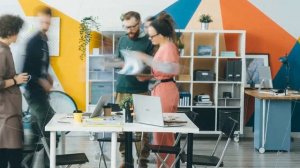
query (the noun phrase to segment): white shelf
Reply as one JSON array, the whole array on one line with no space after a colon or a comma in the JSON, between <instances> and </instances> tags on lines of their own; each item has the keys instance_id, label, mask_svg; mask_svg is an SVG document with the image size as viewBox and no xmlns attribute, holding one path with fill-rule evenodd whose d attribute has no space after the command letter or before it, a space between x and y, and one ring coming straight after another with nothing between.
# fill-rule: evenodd
<instances>
[{"instance_id":1,"label":"white shelf","mask_svg":"<svg viewBox=\"0 0 300 168\"><path fill-rule=\"evenodd\" d=\"M242 84L242 82L238 81L218 81L219 84Z\"/></svg>"},{"instance_id":2,"label":"white shelf","mask_svg":"<svg viewBox=\"0 0 300 168\"><path fill-rule=\"evenodd\" d=\"M180 58L192 58L192 56L180 56Z\"/></svg>"},{"instance_id":3,"label":"white shelf","mask_svg":"<svg viewBox=\"0 0 300 168\"><path fill-rule=\"evenodd\" d=\"M178 106L178 108L191 108L191 106Z\"/></svg>"},{"instance_id":4,"label":"white shelf","mask_svg":"<svg viewBox=\"0 0 300 168\"><path fill-rule=\"evenodd\" d=\"M193 81L192 83L205 84L214 84L218 82L214 81Z\"/></svg>"},{"instance_id":5,"label":"white shelf","mask_svg":"<svg viewBox=\"0 0 300 168\"><path fill-rule=\"evenodd\" d=\"M229 109L234 108L241 108L241 106L217 106L217 108L231 108Z\"/></svg>"},{"instance_id":6,"label":"white shelf","mask_svg":"<svg viewBox=\"0 0 300 168\"><path fill-rule=\"evenodd\" d=\"M192 83L189 81L177 81L176 79L176 83Z\"/></svg>"},{"instance_id":7,"label":"white shelf","mask_svg":"<svg viewBox=\"0 0 300 168\"><path fill-rule=\"evenodd\" d=\"M215 59L218 57L214 56L200 56L196 55L192 58L199 59Z\"/></svg>"},{"instance_id":8,"label":"white shelf","mask_svg":"<svg viewBox=\"0 0 300 168\"><path fill-rule=\"evenodd\" d=\"M194 105L180 108L189 108L192 110L199 111L199 115L201 115L202 110L208 113L211 112L215 116L214 120L208 121L214 123L214 129L210 131L200 131L200 133L209 134L215 134L219 133L218 128L219 119L217 114L220 108L229 109L238 109L240 112L240 118L237 118L242 126L243 125L244 115L244 83L240 82L245 80L245 54L246 32L243 30L209 30L189 29L184 30L176 30L184 36L183 41L185 44L187 50L187 54L192 54L181 58L193 58L191 59L181 60L185 65L186 69L182 70L181 74L189 74L191 80L187 81L176 81L179 85L180 91L189 92L192 98L200 94L208 94L213 105L208 106L202 105L198 106ZM218 81L221 79L225 78L226 61L232 59L241 61L241 77L241 81ZM193 71L197 69L204 70L208 70L214 73L215 77L213 81L194 81ZM222 40L226 34L232 35L230 40L234 42L234 46L229 50L236 51L236 56L220 56L221 52L226 48ZM206 54L208 55L198 56L198 45L207 45L212 47L212 55ZM221 104L226 101L222 97L224 92L230 92L233 97L240 97L237 99L227 99L225 104ZM243 126L237 131L243 135ZM229 103L235 106L228 106ZM201 116L205 118L205 115Z\"/></svg>"},{"instance_id":9,"label":"white shelf","mask_svg":"<svg viewBox=\"0 0 300 168\"><path fill-rule=\"evenodd\" d=\"M194 106L196 105L192 106L194 108L216 108L216 106Z\"/></svg>"},{"instance_id":10,"label":"white shelf","mask_svg":"<svg viewBox=\"0 0 300 168\"><path fill-rule=\"evenodd\" d=\"M223 59L243 59L239 56L219 56L216 58Z\"/></svg>"}]
</instances>

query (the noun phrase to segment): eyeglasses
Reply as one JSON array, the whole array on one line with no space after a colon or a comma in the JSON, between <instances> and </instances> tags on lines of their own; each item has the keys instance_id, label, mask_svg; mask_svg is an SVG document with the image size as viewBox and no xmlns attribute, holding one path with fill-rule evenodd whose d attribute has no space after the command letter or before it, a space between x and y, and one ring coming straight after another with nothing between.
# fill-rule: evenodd
<instances>
[{"instance_id":1,"label":"eyeglasses","mask_svg":"<svg viewBox=\"0 0 300 168\"><path fill-rule=\"evenodd\" d=\"M149 39L152 39L156 36L160 34L156 34L151 36L149 34Z\"/></svg>"},{"instance_id":2,"label":"eyeglasses","mask_svg":"<svg viewBox=\"0 0 300 168\"><path fill-rule=\"evenodd\" d=\"M123 25L123 28L126 30L130 30L136 28L139 24L139 23L138 21L135 25L131 26L127 26Z\"/></svg>"}]
</instances>

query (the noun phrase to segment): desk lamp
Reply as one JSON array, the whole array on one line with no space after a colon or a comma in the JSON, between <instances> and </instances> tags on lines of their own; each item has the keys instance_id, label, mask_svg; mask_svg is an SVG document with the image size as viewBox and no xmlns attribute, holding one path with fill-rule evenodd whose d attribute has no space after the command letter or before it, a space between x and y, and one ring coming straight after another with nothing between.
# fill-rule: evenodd
<instances>
[{"instance_id":1,"label":"desk lamp","mask_svg":"<svg viewBox=\"0 0 300 168\"><path fill-rule=\"evenodd\" d=\"M287 91L289 88L289 81L290 67L287 54L284 56L279 58L279 60L282 64L286 66L286 72L285 77L286 81L286 85L284 89L285 96L286 94L287 96Z\"/></svg>"}]
</instances>

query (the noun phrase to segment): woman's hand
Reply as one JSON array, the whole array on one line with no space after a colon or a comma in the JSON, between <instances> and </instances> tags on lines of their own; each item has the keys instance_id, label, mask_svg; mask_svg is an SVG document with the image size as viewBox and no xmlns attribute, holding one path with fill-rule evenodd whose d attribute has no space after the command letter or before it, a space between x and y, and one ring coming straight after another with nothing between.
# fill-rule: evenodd
<instances>
[{"instance_id":1,"label":"woman's hand","mask_svg":"<svg viewBox=\"0 0 300 168\"><path fill-rule=\"evenodd\" d=\"M28 81L29 77L28 73L23 73L16 75L14 78L14 80L17 82L15 83L19 85L20 84L26 83Z\"/></svg>"}]
</instances>

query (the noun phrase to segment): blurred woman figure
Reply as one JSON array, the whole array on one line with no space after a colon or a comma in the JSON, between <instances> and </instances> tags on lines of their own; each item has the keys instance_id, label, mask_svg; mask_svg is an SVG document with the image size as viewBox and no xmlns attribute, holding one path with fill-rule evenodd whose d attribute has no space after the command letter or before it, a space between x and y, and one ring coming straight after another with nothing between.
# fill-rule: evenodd
<instances>
[{"instance_id":1,"label":"blurred woman figure","mask_svg":"<svg viewBox=\"0 0 300 168\"><path fill-rule=\"evenodd\" d=\"M177 108L179 99L179 92L177 88L176 84L173 78L178 74L179 70L179 55L178 50L176 46L175 41L176 36L174 26L174 22L170 15L169 15L164 12L158 16L158 18L152 21L148 28L148 35L153 45L157 45L159 48L155 54L153 59L144 55L140 55L142 60L147 64L152 67L152 73L154 78L158 81L155 86L152 90L151 95L153 96L157 96L161 98L162 109L164 113L177 112ZM153 133L154 140L154 144L159 145L164 145L173 146L175 141L173 133ZM175 159L175 155L168 156L167 165L171 166ZM165 158L167 154L162 154L161 157ZM158 168L161 163L158 160L157 164Z\"/></svg>"},{"instance_id":2,"label":"blurred woman figure","mask_svg":"<svg viewBox=\"0 0 300 168\"><path fill-rule=\"evenodd\" d=\"M0 167L4 168L8 167L9 162L10 168L21 168L22 152L22 145L23 147L22 138L23 134L22 123L22 114L21 116L22 100L21 93L18 85L27 82L28 78L29 77L27 73L16 74L14 63L11 51L9 45L12 43L16 42L18 34L23 24L23 21L20 17L11 15L4 15L0 17Z\"/></svg>"}]
</instances>

